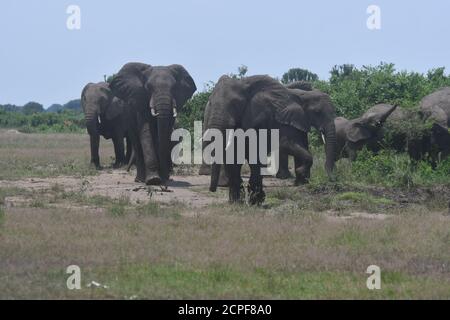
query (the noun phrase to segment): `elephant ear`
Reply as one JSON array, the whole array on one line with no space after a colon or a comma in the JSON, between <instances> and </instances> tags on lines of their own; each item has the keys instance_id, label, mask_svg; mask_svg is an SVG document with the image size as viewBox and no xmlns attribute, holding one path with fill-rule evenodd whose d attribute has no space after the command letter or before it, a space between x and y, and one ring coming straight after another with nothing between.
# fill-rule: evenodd
<instances>
[{"instance_id":1,"label":"elephant ear","mask_svg":"<svg viewBox=\"0 0 450 320\"><path fill-rule=\"evenodd\" d=\"M347 135L347 139L351 142L356 143L370 138L371 134L369 130L365 128L363 124L358 121L354 121L356 122L351 123L347 129L346 133Z\"/></svg>"},{"instance_id":2,"label":"elephant ear","mask_svg":"<svg viewBox=\"0 0 450 320\"><path fill-rule=\"evenodd\" d=\"M111 120L119 116L124 112L125 106L124 101L116 97L114 97L111 102L110 104L107 108L105 113L106 117L107 120Z\"/></svg>"},{"instance_id":3,"label":"elephant ear","mask_svg":"<svg viewBox=\"0 0 450 320\"><path fill-rule=\"evenodd\" d=\"M181 110L181 109L187 101L187 100L191 98L194 93L197 89L197 88L193 79L184 67L178 64L174 64L169 66L174 75L177 82L177 86L175 94L175 97L177 104L178 109Z\"/></svg>"},{"instance_id":4,"label":"elephant ear","mask_svg":"<svg viewBox=\"0 0 450 320\"><path fill-rule=\"evenodd\" d=\"M110 87L114 95L119 98L125 101L129 101L143 99L147 98L147 93L144 86L145 82L143 73L152 66L146 64L140 63L126 63L120 70L113 78L110 83Z\"/></svg>"},{"instance_id":5,"label":"elephant ear","mask_svg":"<svg viewBox=\"0 0 450 320\"><path fill-rule=\"evenodd\" d=\"M297 103L293 102L283 109L278 113L277 121L278 121L282 124L291 126L299 130L307 133L311 130L311 125L307 116L302 106Z\"/></svg>"}]
</instances>

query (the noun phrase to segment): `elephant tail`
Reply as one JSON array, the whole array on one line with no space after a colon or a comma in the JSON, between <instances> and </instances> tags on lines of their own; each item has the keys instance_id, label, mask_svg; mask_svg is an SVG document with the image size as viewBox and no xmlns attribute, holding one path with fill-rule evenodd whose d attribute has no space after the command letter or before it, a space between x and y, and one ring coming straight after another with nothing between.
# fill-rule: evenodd
<instances>
[{"instance_id":1,"label":"elephant tail","mask_svg":"<svg viewBox=\"0 0 450 320\"><path fill-rule=\"evenodd\" d=\"M136 157L134 148L132 148L132 151L129 162L128 161L127 172L130 172L131 168L135 162L135 157Z\"/></svg>"}]
</instances>

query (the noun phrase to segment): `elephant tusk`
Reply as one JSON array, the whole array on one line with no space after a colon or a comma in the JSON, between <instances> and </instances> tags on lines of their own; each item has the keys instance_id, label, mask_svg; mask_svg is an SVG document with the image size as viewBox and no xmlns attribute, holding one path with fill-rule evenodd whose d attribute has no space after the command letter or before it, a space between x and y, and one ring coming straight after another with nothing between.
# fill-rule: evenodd
<instances>
[{"instance_id":1,"label":"elephant tusk","mask_svg":"<svg viewBox=\"0 0 450 320\"><path fill-rule=\"evenodd\" d=\"M325 135L322 133L321 134L322 139L324 143L325 145L326 143Z\"/></svg>"},{"instance_id":2,"label":"elephant tusk","mask_svg":"<svg viewBox=\"0 0 450 320\"><path fill-rule=\"evenodd\" d=\"M228 150L231 145L233 141L233 136L234 136L231 130L229 130L227 134L228 135L227 140L227 144L225 150Z\"/></svg>"},{"instance_id":3,"label":"elephant tusk","mask_svg":"<svg viewBox=\"0 0 450 320\"><path fill-rule=\"evenodd\" d=\"M154 108L151 108L151 114L154 118L155 117L159 115L159 112L158 114Z\"/></svg>"},{"instance_id":4,"label":"elephant tusk","mask_svg":"<svg viewBox=\"0 0 450 320\"><path fill-rule=\"evenodd\" d=\"M101 125L102 122L100 116L98 116L98 121Z\"/></svg>"},{"instance_id":5,"label":"elephant tusk","mask_svg":"<svg viewBox=\"0 0 450 320\"><path fill-rule=\"evenodd\" d=\"M175 106L173 109L173 117L176 118L177 116L177 110Z\"/></svg>"}]
</instances>

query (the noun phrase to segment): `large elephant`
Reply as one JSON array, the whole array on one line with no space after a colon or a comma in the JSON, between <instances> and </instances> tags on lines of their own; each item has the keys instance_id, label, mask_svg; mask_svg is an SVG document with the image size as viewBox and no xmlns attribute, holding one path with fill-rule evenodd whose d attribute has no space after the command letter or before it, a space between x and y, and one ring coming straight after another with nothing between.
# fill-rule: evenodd
<instances>
[{"instance_id":1,"label":"large elephant","mask_svg":"<svg viewBox=\"0 0 450 320\"><path fill-rule=\"evenodd\" d=\"M179 65L161 66L153 66L141 63L128 63L115 75L110 85L114 94L127 102L131 112L130 122L132 143L135 153L137 172L136 181L152 185L164 184L168 181L171 162L171 135L177 114L182 111L183 106L196 90L196 86L192 78L183 66Z\"/></svg>"},{"instance_id":2,"label":"large elephant","mask_svg":"<svg viewBox=\"0 0 450 320\"><path fill-rule=\"evenodd\" d=\"M336 145L334 118L334 109L328 96L317 91L305 95L305 91L293 89L289 90L273 78L266 76L255 76L239 79L234 79L227 76L221 76L211 95L205 113L205 130L218 129L225 138L227 129L280 129L280 135L279 147L296 158L296 165L297 181L301 182L307 180L309 176L309 169L312 163L312 157L308 150L304 140L312 125L325 134L327 143L326 149L327 153L326 169L330 177L333 175ZM240 174L241 164L224 164L226 174L229 180L229 198L231 202L241 201L242 181ZM261 203L264 198L261 171L261 163L250 164L251 174L248 188L250 203ZM212 169L210 191L216 191L219 179L220 169L220 164L212 163ZM225 155L227 150L224 146L229 146L229 136L223 145ZM248 151L245 157L249 157Z\"/></svg>"},{"instance_id":3,"label":"large elephant","mask_svg":"<svg viewBox=\"0 0 450 320\"><path fill-rule=\"evenodd\" d=\"M450 87L445 87L423 98L420 104L420 115L423 120L432 124L431 133L429 139L429 145L435 147L427 151L430 155L433 166L435 166L439 155L443 158L447 157L450 153L450 134L449 130L450 126Z\"/></svg>"},{"instance_id":4,"label":"large elephant","mask_svg":"<svg viewBox=\"0 0 450 320\"><path fill-rule=\"evenodd\" d=\"M115 154L115 162L113 166L117 168L124 165L128 162L131 155L131 145L128 134L128 122L126 108L123 101L114 96L107 83L101 82L99 83L90 83L85 86L81 95L81 103L85 118L87 130L90 137L91 158L91 162L97 169L101 169L99 155L99 147L100 135L107 139L113 139ZM127 138L126 155L124 152L124 138Z\"/></svg>"},{"instance_id":5,"label":"large elephant","mask_svg":"<svg viewBox=\"0 0 450 320\"><path fill-rule=\"evenodd\" d=\"M379 143L383 138L383 126L387 120L398 107L387 104L378 104L371 108L359 118L351 120L341 117L335 118L335 123L337 139L337 154L338 158L348 158L352 161L356 160L357 152L366 146L371 150L375 152L379 150Z\"/></svg>"}]
</instances>

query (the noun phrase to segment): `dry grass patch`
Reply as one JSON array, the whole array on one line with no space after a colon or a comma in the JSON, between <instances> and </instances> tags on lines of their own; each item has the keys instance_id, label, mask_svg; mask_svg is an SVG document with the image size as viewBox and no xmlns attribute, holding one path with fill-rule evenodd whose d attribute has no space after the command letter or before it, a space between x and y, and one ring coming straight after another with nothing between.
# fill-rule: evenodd
<instances>
[{"instance_id":1,"label":"dry grass patch","mask_svg":"<svg viewBox=\"0 0 450 320\"><path fill-rule=\"evenodd\" d=\"M166 209L162 207L147 209L151 214L144 214L136 207L127 208L127 214L113 215L106 211L93 214L90 210L45 208L6 208L3 220L0 245L0 292L2 297L54 298L75 297L108 297L123 298L135 295L141 298L347 298L355 297L370 298L446 298L450 297L450 264L450 220L438 213L400 215L385 221L372 221L357 219L338 224L329 221L325 215L305 212L297 215L274 215L261 208L252 208L250 212L243 205L224 208L212 206L207 215L188 218L181 215L166 214ZM77 293L70 293L65 288L65 268L73 263L84 269L84 285L93 280L108 285L111 289L94 291L85 289ZM374 294L365 289L366 267L372 264L379 265L385 274L383 290Z\"/></svg>"}]
</instances>

